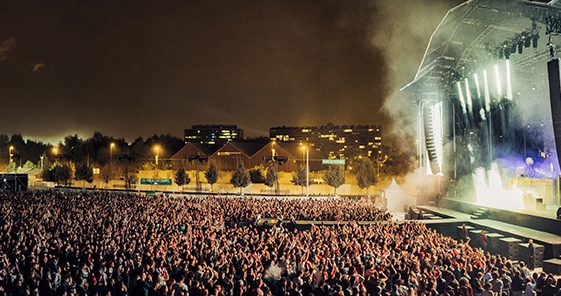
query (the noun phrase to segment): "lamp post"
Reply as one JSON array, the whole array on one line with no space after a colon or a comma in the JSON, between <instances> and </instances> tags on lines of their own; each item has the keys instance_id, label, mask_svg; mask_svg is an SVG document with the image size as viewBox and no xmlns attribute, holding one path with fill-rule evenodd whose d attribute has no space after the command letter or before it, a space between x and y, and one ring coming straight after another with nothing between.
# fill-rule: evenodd
<instances>
[{"instance_id":1,"label":"lamp post","mask_svg":"<svg viewBox=\"0 0 561 296\"><path fill-rule=\"evenodd\" d=\"M9 146L9 155L8 168L7 172L9 170L10 164L12 161L13 155L12 150L13 152L14 148L13 146Z\"/></svg>"},{"instance_id":2,"label":"lamp post","mask_svg":"<svg viewBox=\"0 0 561 296\"><path fill-rule=\"evenodd\" d=\"M52 152L55 157L55 159L58 155L58 149L57 147L53 147L52 150Z\"/></svg>"},{"instance_id":3,"label":"lamp post","mask_svg":"<svg viewBox=\"0 0 561 296\"><path fill-rule=\"evenodd\" d=\"M303 159L305 154L306 175L306 196L309 197L309 151L307 147L306 146L302 146L303 152Z\"/></svg>"},{"instance_id":4,"label":"lamp post","mask_svg":"<svg viewBox=\"0 0 561 296\"><path fill-rule=\"evenodd\" d=\"M158 165L159 155L160 146L159 145L155 145L154 148L156 152L155 157L155 162L156 166Z\"/></svg>"},{"instance_id":5,"label":"lamp post","mask_svg":"<svg viewBox=\"0 0 561 296\"><path fill-rule=\"evenodd\" d=\"M112 160L113 150L115 146L115 143L111 142L113 143L110 143L110 156L109 163L111 167L112 164Z\"/></svg>"}]
</instances>

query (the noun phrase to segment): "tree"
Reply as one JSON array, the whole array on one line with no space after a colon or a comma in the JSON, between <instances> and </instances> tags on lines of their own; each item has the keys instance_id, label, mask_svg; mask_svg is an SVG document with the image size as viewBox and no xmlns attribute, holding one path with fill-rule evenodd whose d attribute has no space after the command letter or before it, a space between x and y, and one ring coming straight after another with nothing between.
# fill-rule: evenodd
<instances>
[{"instance_id":1,"label":"tree","mask_svg":"<svg viewBox=\"0 0 561 296\"><path fill-rule=\"evenodd\" d=\"M366 190L366 194L368 194L368 188L376 183L376 179L375 174L374 167L373 163L368 159L359 159L356 171L356 175L359 188Z\"/></svg>"},{"instance_id":2,"label":"tree","mask_svg":"<svg viewBox=\"0 0 561 296\"><path fill-rule=\"evenodd\" d=\"M109 181L115 178L116 172L115 168L111 165L110 164L106 164L101 168L100 175L101 179L106 183L106 188L109 182Z\"/></svg>"},{"instance_id":3,"label":"tree","mask_svg":"<svg viewBox=\"0 0 561 296\"><path fill-rule=\"evenodd\" d=\"M177 185L181 186L183 191L183 186L189 184L190 182L191 181L184 168L180 168L176 173L175 177L175 181Z\"/></svg>"},{"instance_id":4,"label":"tree","mask_svg":"<svg viewBox=\"0 0 561 296\"><path fill-rule=\"evenodd\" d=\"M302 196L304 193L304 188L306 185L306 169L302 166L298 166L295 172L293 173L292 178L292 183L295 185L301 186L302 190Z\"/></svg>"},{"instance_id":5,"label":"tree","mask_svg":"<svg viewBox=\"0 0 561 296\"><path fill-rule=\"evenodd\" d=\"M323 177L325 181L329 186L334 187L334 193L336 196L337 192L337 188L344 184L345 181L343 168L339 166L329 166L328 170L325 172Z\"/></svg>"},{"instance_id":6,"label":"tree","mask_svg":"<svg viewBox=\"0 0 561 296\"><path fill-rule=\"evenodd\" d=\"M16 163L12 160L10 160L10 161L7 168L7 172L15 172L17 171L17 167Z\"/></svg>"},{"instance_id":7,"label":"tree","mask_svg":"<svg viewBox=\"0 0 561 296\"><path fill-rule=\"evenodd\" d=\"M240 163L236 171L233 175L231 179L231 184L235 186L236 188L240 188L240 194L242 194L243 190L243 188L247 187L250 183L250 178L249 174L245 169L243 165L243 163Z\"/></svg>"},{"instance_id":8,"label":"tree","mask_svg":"<svg viewBox=\"0 0 561 296\"><path fill-rule=\"evenodd\" d=\"M54 176L53 178L52 172L49 167L47 167L42 171L41 176L43 180L43 181L52 182L54 181Z\"/></svg>"},{"instance_id":9,"label":"tree","mask_svg":"<svg viewBox=\"0 0 561 296\"><path fill-rule=\"evenodd\" d=\"M86 165L88 164L83 163L76 167L75 178L78 181L84 181L88 183L92 183L93 181L93 168L92 168Z\"/></svg>"},{"instance_id":10,"label":"tree","mask_svg":"<svg viewBox=\"0 0 561 296\"><path fill-rule=\"evenodd\" d=\"M205 177L207 180L207 181L211 186L211 192L213 189L213 183L214 185L217 181L218 177L218 173L216 165L214 163L210 163L208 168L206 172L205 173Z\"/></svg>"},{"instance_id":11,"label":"tree","mask_svg":"<svg viewBox=\"0 0 561 296\"><path fill-rule=\"evenodd\" d=\"M264 183L269 187L274 187L277 181L278 177L278 176L274 169L268 169L267 172L266 176L265 181Z\"/></svg>"},{"instance_id":12,"label":"tree","mask_svg":"<svg viewBox=\"0 0 561 296\"><path fill-rule=\"evenodd\" d=\"M69 163L65 163L57 162L51 167L50 172L51 170L50 175L53 181L58 184L68 185L70 180L72 179L73 173L74 170L72 165Z\"/></svg>"},{"instance_id":13,"label":"tree","mask_svg":"<svg viewBox=\"0 0 561 296\"><path fill-rule=\"evenodd\" d=\"M28 160L24 163L23 168L28 169L32 169L36 168L35 164L29 160Z\"/></svg>"},{"instance_id":14,"label":"tree","mask_svg":"<svg viewBox=\"0 0 561 296\"><path fill-rule=\"evenodd\" d=\"M249 171L251 183L257 184L261 184L266 182L265 178L263 175L262 170L258 167L256 167L250 170Z\"/></svg>"}]
</instances>

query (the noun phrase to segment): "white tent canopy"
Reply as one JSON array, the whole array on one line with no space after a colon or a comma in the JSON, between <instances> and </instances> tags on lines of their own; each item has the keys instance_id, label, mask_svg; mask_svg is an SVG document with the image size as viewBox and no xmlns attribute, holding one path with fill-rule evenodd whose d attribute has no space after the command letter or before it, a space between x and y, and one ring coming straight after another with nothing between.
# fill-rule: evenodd
<instances>
[{"instance_id":1,"label":"white tent canopy","mask_svg":"<svg viewBox=\"0 0 561 296\"><path fill-rule=\"evenodd\" d=\"M385 197L387 201L387 209L390 211L403 211L405 205L412 206L416 205L416 198L411 196L398 184L394 178L388 186L383 190Z\"/></svg>"}]
</instances>

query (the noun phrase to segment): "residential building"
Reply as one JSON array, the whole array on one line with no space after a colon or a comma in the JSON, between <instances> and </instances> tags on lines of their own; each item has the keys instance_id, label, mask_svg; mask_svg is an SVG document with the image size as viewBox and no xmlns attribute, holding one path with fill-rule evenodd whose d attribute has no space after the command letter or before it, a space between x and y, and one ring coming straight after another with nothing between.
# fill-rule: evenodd
<instances>
[{"instance_id":1,"label":"residential building","mask_svg":"<svg viewBox=\"0 0 561 296\"><path fill-rule=\"evenodd\" d=\"M210 145L215 145L213 144L222 145L232 141L243 140L243 130L236 125L211 124L213 125L194 125L189 129L185 129L185 143L194 143Z\"/></svg>"},{"instance_id":2,"label":"residential building","mask_svg":"<svg viewBox=\"0 0 561 296\"><path fill-rule=\"evenodd\" d=\"M334 158L351 159L357 157L367 157L374 158L381 155L382 141L381 127L372 125L338 125L328 124L323 126L281 127L274 127L270 129L270 138L280 143L301 143L306 145L326 158Z\"/></svg>"}]
</instances>

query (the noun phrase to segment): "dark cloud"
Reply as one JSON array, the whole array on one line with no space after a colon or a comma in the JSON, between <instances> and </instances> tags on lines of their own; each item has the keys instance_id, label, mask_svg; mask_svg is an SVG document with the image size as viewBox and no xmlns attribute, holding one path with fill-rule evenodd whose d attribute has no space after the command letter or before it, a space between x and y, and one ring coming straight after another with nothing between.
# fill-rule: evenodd
<instances>
[{"instance_id":1,"label":"dark cloud","mask_svg":"<svg viewBox=\"0 0 561 296\"><path fill-rule=\"evenodd\" d=\"M128 138L160 132L170 132L180 135L184 127L197 123L237 123L254 135L267 133L269 127L276 125L339 123L386 123L386 117L380 109L397 84L393 68L398 61L388 47L393 47L392 38L408 39L413 35L415 43L425 44L429 36L422 37L415 27L399 26L392 28L403 17L410 25L411 9L404 7L405 12L385 6L395 1L369 1L303 0L253 1L241 0L219 1L137 1L16 1L0 4L0 41L15 35L18 41L17 47L0 65L0 87L13 112L5 111L0 120L3 132L20 132L31 136L55 137L70 132L88 134L96 130ZM397 1L406 6L430 8L434 1ZM411 78L420 58L407 60ZM432 25L439 20L438 12L429 15ZM390 30L390 39L378 39ZM437 6L440 12L447 4Z\"/></svg>"}]
</instances>

